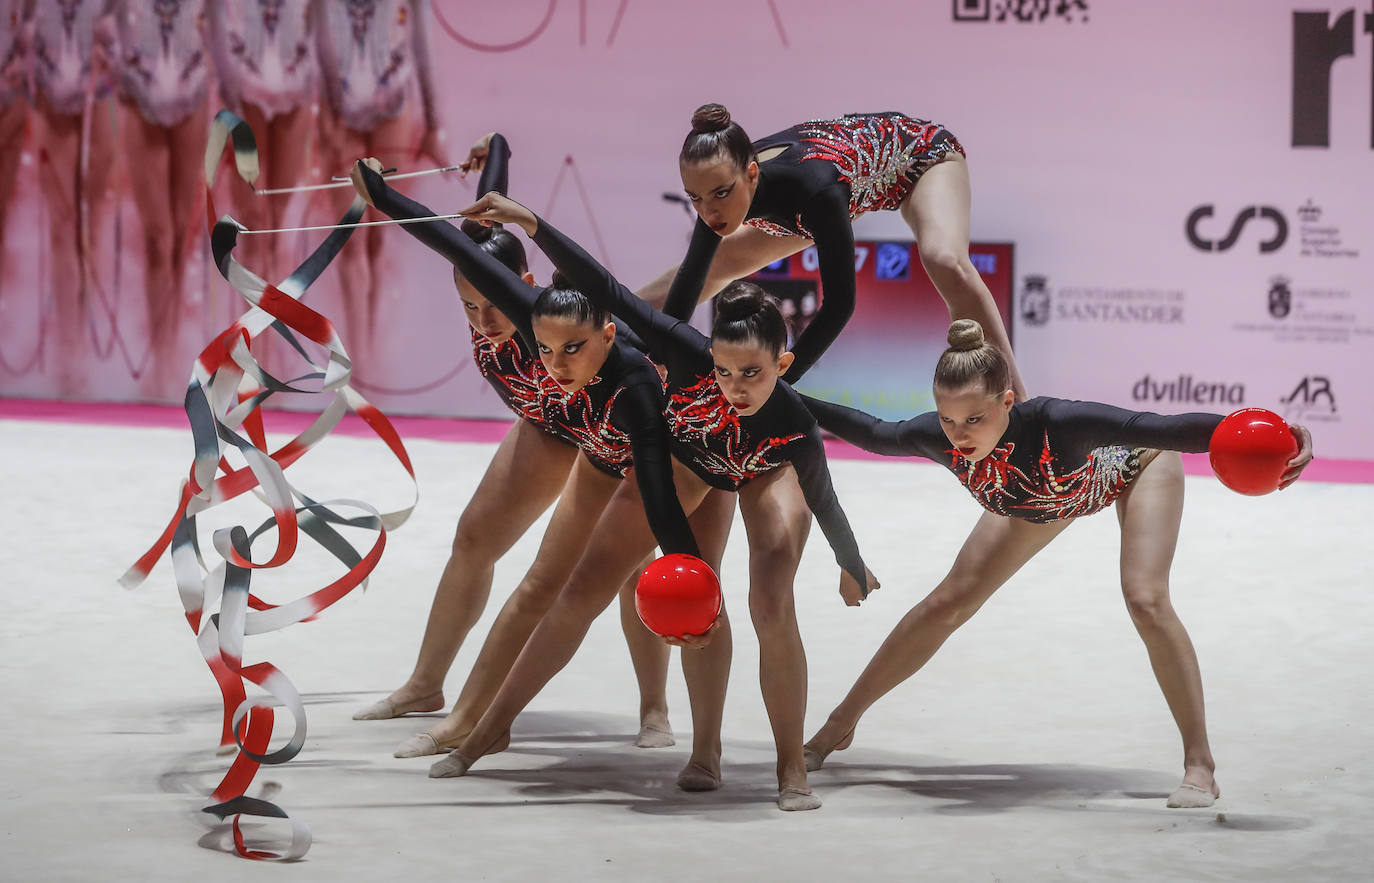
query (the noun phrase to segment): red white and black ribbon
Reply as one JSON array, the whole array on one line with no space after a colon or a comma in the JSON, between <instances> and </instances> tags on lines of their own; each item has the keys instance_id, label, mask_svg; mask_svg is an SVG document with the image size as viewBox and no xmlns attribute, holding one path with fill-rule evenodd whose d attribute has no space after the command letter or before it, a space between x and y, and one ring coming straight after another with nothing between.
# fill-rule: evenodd
<instances>
[{"instance_id":1,"label":"red white and black ribbon","mask_svg":"<svg viewBox=\"0 0 1374 883\"><path fill-rule=\"evenodd\" d=\"M138 586L168 549L180 598L201 652L222 693L224 707L221 745L237 748L237 756L202 811L231 820L235 851L244 858L295 861L311 848L310 829L273 803L244 795L261 765L284 763L296 756L305 744L306 722L303 700L288 678L270 662L243 665L244 636L274 631L313 618L365 582L381 557L388 531L406 522L419 494L404 508L384 514L363 500L315 500L288 482L284 472L338 425L348 411L356 412L378 435L414 481L414 471L401 439L386 417L349 385L352 364L329 319L300 302L300 297L346 243L353 228L336 228L286 280L274 286L240 265L231 254L242 226L228 217L217 220L211 191L225 145L232 142L237 172L252 185L259 173L255 140L246 122L223 110L212 123L205 164L207 218L215 262L222 276L248 301L250 308L206 346L194 363L185 401L195 450L189 476L183 481L176 509L162 535L119 581L127 587ZM346 571L332 582L289 603L271 604L251 593L253 571L282 567L294 557L302 533L316 542L341 563ZM310 427L273 451L268 445L262 405L281 391L324 396L325 404ZM213 530L210 545L219 562L208 564L197 533L197 516L250 490L267 504L272 514L253 529L238 525ZM262 369L249 345L268 329L281 336L305 368L298 377L284 382ZM277 853L249 847L239 826L242 815L285 820L291 825L290 843ZM295 724L289 741L269 751L275 723L274 705L288 710ZM353 528L376 532L371 548L360 552L337 528ZM276 547L268 554L253 555L254 540L275 531ZM365 204L356 198L339 224L357 223ZM317 365L303 340L325 350L328 361ZM246 683L254 684L267 695L248 697ZM228 456L235 452L245 465L233 467Z\"/></svg>"}]
</instances>

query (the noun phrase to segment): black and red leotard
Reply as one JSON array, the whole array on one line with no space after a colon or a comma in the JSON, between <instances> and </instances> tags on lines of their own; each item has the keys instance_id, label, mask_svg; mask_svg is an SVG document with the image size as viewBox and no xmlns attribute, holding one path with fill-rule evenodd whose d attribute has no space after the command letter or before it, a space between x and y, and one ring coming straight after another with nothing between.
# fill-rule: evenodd
<instances>
[{"instance_id":1,"label":"black and red leotard","mask_svg":"<svg viewBox=\"0 0 1374 883\"><path fill-rule=\"evenodd\" d=\"M530 367L539 392L535 405L543 421L576 444L591 463L604 472L622 478L633 467L650 525L663 552L700 553L673 484L669 433L662 417L664 402L662 381L652 363L639 351L617 340L596 376L576 392L566 393L536 358ZM467 280L514 323L525 352L537 352L532 323L532 308L540 292L485 252L455 226L442 220L405 224L404 229L454 264ZM375 207L394 219L433 216L431 209L394 191L378 174L362 166L363 179Z\"/></svg>"},{"instance_id":2,"label":"black and red leotard","mask_svg":"<svg viewBox=\"0 0 1374 883\"><path fill-rule=\"evenodd\" d=\"M815 241L819 262L822 302L817 314L792 347L796 358L784 379L794 383L816 362L838 335L854 310L855 290L853 218L867 211L898 208L927 168L951 152L965 153L955 136L939 124L892 112L846 115L837 119L808 121L754 142L756 153L784 147L782 153L760 162L758 184L744 223L777 236L796 235ZM672 284L664 310L675 316L697 303L721 237L698 218L687 253Z\"/></svg>"},{"instance_id":3,"label":"black and red leotard","mask_svg":"<svg viewBox=\"0 0 1374 883\"><path fill-rule=\"evenodd\" d=\"M1040 397L1012 405L1008 427L991 454L974 463L961 456L945 435L937 412L928 412L903 421L883 421L862 411L802 396L822 428L865 450L888 456L919 456L933 460L951 471L987 511L1041 524L1092 514L1112 505L1139 473L1141 449L1205 452L1221 416L1203 413L1168 415L1131 411L1104 404Z\"/></svg>"},{"instance_id":4,"label":"black and red leotard","mask_svg":"<svg viewBox=\"0 0 1374 883\"><path fill-rule=\"evenodd\" d=\"M536 352L526 345L520 334L514 334L501 342L495 342L470 326L473 359L483 377L502 401L515 415L554 437L576 447L576 438L547 421L539 400L540 381L539 372L541 364ZM487 160L480 177L477 190L478 197L494 191L505 195L508 191L510 148L502 134L494 133L489 143Z\"/></svg>"},{"instance_id":5,"label":"black and red leotard","mask_svg":"<svg viewBox=\"0 0 1374 883\"><path fill-rule=\"evenodd\" d=\"M470 328L474 360L483 377L512 412L554 438L574 446L579 446L578 438L559 423L550 421L541 404L540 373L542 366L536 351L529 349L521 335L515 334L499 342L494 342L475 329ZM510 149L506 138L495 132L489 143L487 160L480 177L477 192L479 197L493 191L505 195L508 191ZM642 351L644 346L623 323L617 323L617 338Z\"/></svg>"},{"instance_id":6,"label":"black and red leotard","mask_svg":"<svg viewBox=\"0 0 1374 883\"><path fill-rule=\"evenodd\" d=\"M540 219L533 240L583 292L621 317L643 339L655 361L667 366L667 400L665 412L674 455L709 486L733 492L751 479L790 463L794 467L804 496L834 552L839 565L867 591L865 567L848 522L834 490L817 424L793 389L782 381L755 415L742 416L728 403L716 380L709 339L678 317L666 315L634 295L575 243Z\"/></svg>"}]
</instances>

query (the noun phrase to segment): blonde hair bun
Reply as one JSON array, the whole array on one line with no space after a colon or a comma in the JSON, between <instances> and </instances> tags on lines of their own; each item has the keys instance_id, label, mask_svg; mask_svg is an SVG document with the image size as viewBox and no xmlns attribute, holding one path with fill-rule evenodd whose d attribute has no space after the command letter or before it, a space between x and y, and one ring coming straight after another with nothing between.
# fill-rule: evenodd
<instances>
[{"instance_id":1,"label":"blonde hair bun","mask_svg":"<svg viewBox=\"0 0 1374 883\"><path fill-rule=\"evenodd\" d=\"M985 339L982 327L976 320L968 319L960 319L955 321L950 325L947 335L947 340L949 348L956 351L969 351L978 349L984 345Z\"/></svg>"}]
</instances>

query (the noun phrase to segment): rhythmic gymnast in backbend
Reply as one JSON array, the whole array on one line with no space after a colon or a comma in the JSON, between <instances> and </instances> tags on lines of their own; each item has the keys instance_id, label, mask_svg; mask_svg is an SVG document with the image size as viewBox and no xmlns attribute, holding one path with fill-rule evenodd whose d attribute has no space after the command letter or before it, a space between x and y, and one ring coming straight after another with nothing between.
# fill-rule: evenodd
<instances>
[{"instance_id":1,"label":"rhythmic gymnast in backbend","mask_svg":"<svg viewBox=\"0 0 1374 883\"><path fill-rule=\"evenodd\" d=\"M696 111L678 160L684 189L699 217L684 262L639 291L640 296L675 312L678 297L692 302L712 296L725 284L815 243L820 270L822 302L818 313L794 345L795 359L785 379L793 383L818 359L851 317L855 301L854 239L851 220L870 210L898 210L913 232L923 266L947 304L951 318L974 318L985 326L993 343L1010 355L1009 339L989 290L969 259L970 186L964 148L942 125L896 113L857 114L802 123L753 143L722 105L708 103ZM1024 388L1012 362L1013 390L1024 399Z\"/></svg>"}]
</instances>

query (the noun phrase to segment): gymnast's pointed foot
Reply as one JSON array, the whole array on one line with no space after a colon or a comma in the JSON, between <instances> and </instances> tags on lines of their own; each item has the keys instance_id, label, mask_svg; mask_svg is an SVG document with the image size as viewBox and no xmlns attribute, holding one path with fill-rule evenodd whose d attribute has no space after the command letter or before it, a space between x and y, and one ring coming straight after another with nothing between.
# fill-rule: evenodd
<instances>
[{"instance_id":1,"label":"gymnast's pointed foot","mask_svg":"<svg viewBox=\"0 0 1374 883\"><path fill-rule=\"evenodd\" d=\"M1170 808L1204 808L1212 806L1220 796L1219 788L1210 769L1202 766L1187 767L1181 784L1169 797L1166 805Z\"/></svg>"},{"instance_id":2,"label":"gymnast's pointed foot","mask_svg":"<svg viewBox=\"0 0 1374 883\"><path fill-rule=\"evenodd\" d=\"M378 720L389 719L411 713L436 711L442 709L445 703L442 691L435 691L425 695L408 695L404 687L394 693L354 713L353 720Z\"/></svg>"},{"instance_id":3,"label":"gymnast's pointed foot","mask_svg":"<svg viewBox=\"0 0 1374 883\"><path fill-rule=\"evenodd\" d=\"M429 777L434 778L459 777L464 776L475 762L475 758L470 759L461 754L459 749L453 749L442 759L434 763L429 770ZM482 753L483 756L501 752L507 749L510 744L510 734L508 729L497 740L492 746Z\"/></svg>"},{"instance_id":4,"label":"gymnast's pointed foot","mask_svg":"<svg viewBox=\"0 0 1374 883\"><path fill-rule=\"evenodd\" d=\"M831 743L828 738L828 730L832 729L828 722L804 747L804 753L805 765L808 772L821 769L825 760L831 752L847 749L853 740L856 727L851 727L838 741Z\"/></svg>"}]
</instances>

